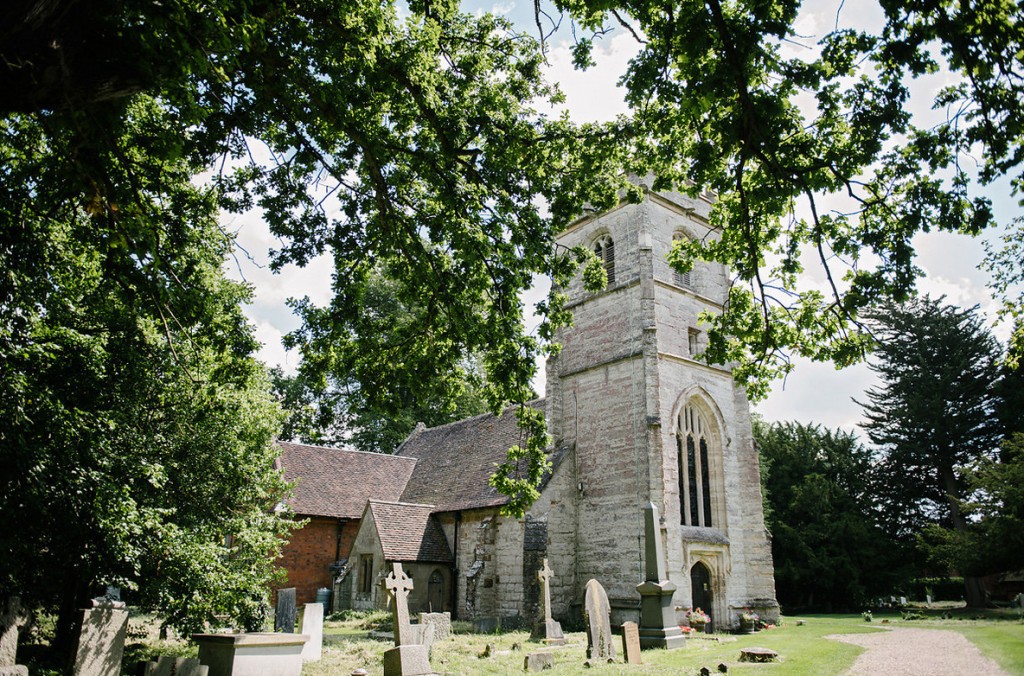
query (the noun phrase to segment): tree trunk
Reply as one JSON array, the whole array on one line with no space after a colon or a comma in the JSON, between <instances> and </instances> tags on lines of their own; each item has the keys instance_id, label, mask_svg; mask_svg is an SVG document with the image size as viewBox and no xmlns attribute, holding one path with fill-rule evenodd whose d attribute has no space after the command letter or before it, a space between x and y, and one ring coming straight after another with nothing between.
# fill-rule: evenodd
<instances>
[{"instance_id":1,"label":"tree trunk","mask_svg":"<svg viewBox=\"0 0 1024 676\"><path fill-rule=\"evenodd\" d=\"M968 529L967 523L960 509L959 488L953 466L944 466L942 470L942 476L946 491L946 495L950 510L951 521L955 530L959 533L965 533ZM965 589L965 599L967 608L983 608L988 605L984 585L981 578L977 577L964 576Z\"/></svg>"},{"instance_id":2,"label":"tree trunk","mask_svg":"<svg viewBox=\"0 0 1024 676\"><path fill-rule=\"evenodd\" d=\"M78 636L80 629L80 610L86 607L89 600L88 585L82 582L80 571L74 570L68 570L66 575L62 587L54 640L51 646L51 650L54 664L64 665L66 673L71 673L73 665Z\"/></svg>"},{"instance_id":3,"label":"tree trunk","mask_svg":"<svg viewBox=\"0 0 1024 676\"><path fill-rule=\"evenodd\" d=\"M967 608L984 608L988 606L987 597L982 578L978 577L970 577L964 576L965 588L965 597Z\"/></svg>"}]
</instances>

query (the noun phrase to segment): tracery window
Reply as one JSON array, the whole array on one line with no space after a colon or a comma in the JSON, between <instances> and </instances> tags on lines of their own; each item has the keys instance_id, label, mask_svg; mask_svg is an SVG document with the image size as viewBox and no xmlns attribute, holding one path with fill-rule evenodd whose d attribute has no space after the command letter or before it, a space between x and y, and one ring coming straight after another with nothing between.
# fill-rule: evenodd
<instances>
[{"instance_id":1,"label":"tracery window","mask_svg":"<svg viewBox=\"0 0 1024 676\"><path fill-rule=\"evenodd\" d=\"M709 447L712 443L711 430L704 413L692 404L687 404L682 411L677 439L678 452L679 488L680 509L683 524L690 526L710 527L714 525L712 517L712 468L709 461Z\"/></svg>"},{"instance_id":2,"label":"tracery window","mask_svg":"<svg viewBox=\"0 0 1024 676\"><path fill-rule=\"evenodd\" d=\"M606 272L609 286L615 283L615 248L613 239L609 235L605 235L596 240L594 247L594 252L601 261Z\"/></svg>"}]
</instances>

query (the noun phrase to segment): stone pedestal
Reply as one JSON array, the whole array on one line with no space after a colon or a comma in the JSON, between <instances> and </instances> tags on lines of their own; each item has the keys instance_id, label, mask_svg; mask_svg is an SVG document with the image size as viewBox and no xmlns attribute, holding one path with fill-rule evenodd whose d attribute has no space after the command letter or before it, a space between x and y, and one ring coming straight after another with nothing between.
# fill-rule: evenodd
<instances>
[{"instance_id":1,"label":"stone pedestal","mask_svg":"<svg viewBox=\"0 0 1024 676\"><path fill-rule=\"evenodd\" d=\"M687 639L676 623L673 598L676 587L671 581L660 582L645 582L637 586L637 590L641 596L641 610L639 632L641 649L662 648L672 649L683 647Z\"/></svg>"},{"instance_id":2,"label":"stone pedestal","mask_svg":"<svg viewBox=\"0 0 1024 676\"><path fill-rule=\"evenodd\" d=\"M558 646L565 645L566 641L560 624L557 620L551 619L547 619L536 624L531 634L531 638L541 640L547 645L554 645Z\"/></svg>"},{"instance_id":3,"label":"stone pedestal","mask_svg":"<svg viewBox=\"0 0 1024 676\"><path fill-rule=\"evenodd\" d=\"M431 668L426 647L422 645L400 645L385 651L383 663L385 676L428 676L434 673Z\"/></svg>"},{"instance_id":4,"label":"stone pedestal","mask_svg":"<svg viewBox=\"0 0 1024 676\"><path fill-rule=\"evenodd\" d=\"M209 676L300 676L302 668L302 650L309 637L305 635L280 633L258 632L239 634L195 634L191 637L199 646L199 661L209 667Z\"/></svg>"}]
</instances>

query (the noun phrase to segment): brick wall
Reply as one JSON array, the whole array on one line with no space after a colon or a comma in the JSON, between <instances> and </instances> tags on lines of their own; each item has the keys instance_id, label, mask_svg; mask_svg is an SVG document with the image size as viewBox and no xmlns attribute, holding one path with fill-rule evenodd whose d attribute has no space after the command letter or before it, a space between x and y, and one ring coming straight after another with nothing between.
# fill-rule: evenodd
<instances>
[{"instance_id":1,"label":"brick wall","mask_svg":"<svg viewBox=\"0 0 1024 676\"><path fill-rule=\"evenodd\" d=\"M276 564L287 572L287 580L279 585L280 588L296 587L296 605L315 602L317 589L324 587L333 588L332 577L329 566L337 560L348 557L360 520L342 521L336 518L308 517L309 521L306 526L292 533L290 540ZM339 553L339 529L341 538Z\"/></svg>"}]
</instances>

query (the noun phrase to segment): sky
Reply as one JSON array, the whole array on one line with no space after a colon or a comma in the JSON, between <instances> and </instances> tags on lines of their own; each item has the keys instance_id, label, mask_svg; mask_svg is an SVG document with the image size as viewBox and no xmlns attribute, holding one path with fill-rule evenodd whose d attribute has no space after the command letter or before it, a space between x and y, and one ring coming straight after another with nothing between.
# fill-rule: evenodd
<instances>
[{"instance_id":1,"label":"sky","mask_svg":"<svg viewBox=\"0 0 1024 676\"><path fill-rule=\"evenodd\" d=\"M318 258L303 268L288 266L277 275L269 272L269 250L280 247L256 211L226 219L225 226L237 233L238 244L249 256L240 252L229 264L229 274L254 284L256 296L246 311L263 346L258 356L266 362L292 372L298 365L299 355L285 351L280 339L300 324L286 304L288 298L308 296L315 303L324 304L330 299L331 263L327 257ZM768 398L753 409L768 421L794 420L857 432L862 410L853 399L864 400L864 391L878 383L865 363L839 371L830 364L819 364L797 359L792 373L783 381L776 382ZM573 70L567 36L557 36L549 42L547 77L560 83L567 98L564 107L575 121L603 121L628 112L616 82L637 50L636 42L625 30L616 30L595 43L594 57L598 65L583 73ZM964 307L976 305L994 320L996 305L986 285L989 276L978 268L984 256L984 240L948 233L933 233L916 236L917 263L926 273L918 284L919 291ZM797 31L809 46L837 25L863 27L879 20L872 4L860 2L845 4L838 0L818 0L807 3L797 23ZM993 200L998 222L1005 223L1020 213L1005 182L987 187L986 194ZM933 89L949 82L949 75L939 74L916 85L913 113L924 120L937 115L927 109ZM504 15L526 27L533 25L533 3L504 2L478 5ZM544 280L538 279L538 285L525 296L528 308L546 292ZM1004 342L1010 330L1005 326L997 326L994 333ZM808 47L795 43L787 48L795 55ZM534 384L538 392L543 392L543 369ZM815 284L813 273L804 281Z\"/></svg>"}]
</instances>

